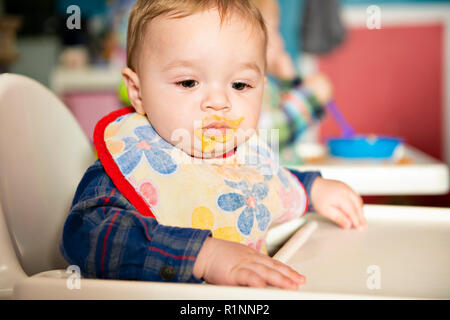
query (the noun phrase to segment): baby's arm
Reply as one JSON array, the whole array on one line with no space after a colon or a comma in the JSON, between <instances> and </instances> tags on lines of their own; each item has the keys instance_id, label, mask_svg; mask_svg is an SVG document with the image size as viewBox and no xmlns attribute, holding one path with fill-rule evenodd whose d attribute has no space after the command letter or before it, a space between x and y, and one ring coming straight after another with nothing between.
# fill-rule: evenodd
<instances>
[{"instance_id":1,"label":"baby's arm","mask_svg":"<svg viewBox=\"0 0 450 320\"><path fill-rule=\"evenodd\" d=\"M313 184L317 178L321 177L321 173L318 171L303 171L303 172L292 169L288 169L301 183L303 186L306 192L308 200L308 206L307 211L310 211L314 210L313 205L311 199L311 191Z\"/></svg>"},{"instance_id":2,"label":"baby's arm","mask_svg":"<svg viewBox=\"0 0 450 320\"><path fill-rule=\"evenodd\" d=\"M128 201L116 188L98 161L88 169L79 186L69 215L65 223L61 245L61 252L69 264L79 265L83 276L90 278L105 278L112 279L185 282L201 282L200 278L195 278L192 273L194 264L205 239L212 233L207 230L171 227L160 225L154 218L141 216Z\"/></svg>"}]
</instances>

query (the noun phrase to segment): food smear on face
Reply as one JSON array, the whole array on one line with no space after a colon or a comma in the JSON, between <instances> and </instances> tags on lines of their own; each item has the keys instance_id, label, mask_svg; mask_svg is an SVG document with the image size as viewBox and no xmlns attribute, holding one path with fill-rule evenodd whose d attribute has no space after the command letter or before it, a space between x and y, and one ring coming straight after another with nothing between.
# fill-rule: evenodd
<instances>
[{"instance_id":1,"label":"food smear on face","mask_svg":"<svg viewBox=\"0 0 450 320\"><path fill-rule=\"evenodd\" d=\"M217 142L223 143L228 141L229 139L233 137L236 131L245 117L241 117L238 119L228 119L224 117L214 115L209 117L205 117L202 121L202 127L194 130L194 132L196 137L202 141L202 152L208 153L212 150Z\"/></svg>"}]
</instances>

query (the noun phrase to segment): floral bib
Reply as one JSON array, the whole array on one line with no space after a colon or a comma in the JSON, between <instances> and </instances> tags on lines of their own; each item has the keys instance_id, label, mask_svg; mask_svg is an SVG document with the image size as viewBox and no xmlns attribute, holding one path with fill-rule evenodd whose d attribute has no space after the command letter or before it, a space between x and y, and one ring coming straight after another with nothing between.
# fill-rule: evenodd
<instances>
[{"instance_id":1,"label":"floral bib","mask_svg":"<svg viewBox=\"0 0 450 320\"><path fill-rule=\"evenodd\" d=\"M269 227L274 222L280 222L304 215L307 207L307 197L303 186L294 175L279 166L271 149L255 135L236 148L234 153L225 158L205 159L194 158L162 139L153 128L146 117L138 114L131 108L125 108L109 114L97 124L94 134L94 143L105 170L119 190L142 215L154 217L160 224L173 226L204 229L210 229L215 237L245 244L266 253L264 238Z\"/></svg>"}]
</instances>

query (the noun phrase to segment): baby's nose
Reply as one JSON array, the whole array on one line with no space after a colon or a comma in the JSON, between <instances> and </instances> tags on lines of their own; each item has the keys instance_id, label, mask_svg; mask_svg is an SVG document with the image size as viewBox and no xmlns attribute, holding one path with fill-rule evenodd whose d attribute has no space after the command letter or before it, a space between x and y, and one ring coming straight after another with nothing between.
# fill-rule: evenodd
<instances>
[{"instance_id":1,"label":"baby's nose","mask_svg":"<svg viewBox=\"0 0 450 320\"><path fill-rule=\"evenodd\" d=\"M232 108L227 104L217 103L213 103L206 106L205 110L206 112L206 109L211 109L217 111L229 109Z\"/></svg>"},{"instance_id":2,"label":"baby's nose","mask_svg":"<svg viewBox=\"0 0 450 320\"><path fill-rule=\"evenodd\" d=\"M216 110L214 111L219 111L225 109L229 109L231 108L231 104L228 98L227 94L226 89L220 89L216 88L218 89L213 89L209 90L208 94L202 102L202 106L201 107L202 111L206 111L209 109Z\"/></svg>"}]
</instances>

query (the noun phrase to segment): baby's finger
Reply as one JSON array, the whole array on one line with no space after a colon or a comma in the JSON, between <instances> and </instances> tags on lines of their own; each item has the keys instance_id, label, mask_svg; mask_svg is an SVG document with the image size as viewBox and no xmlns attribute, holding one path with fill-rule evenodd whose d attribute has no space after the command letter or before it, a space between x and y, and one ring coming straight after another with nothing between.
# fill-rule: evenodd
<instances>
[{"instance_id":1,"label":"baby's finger","mask_svg":"<svg viewBox=\"0 0 450 320\"><path fill-rule=\"evenodd\" d=\"M353 202L350 197L348 197L343 199L339 205L339 207L344 214L350 219L353 226L356 227L360 224L359 223L358 212L356 207L354 207Z\"/></svg>"},{"instance_id":2,"label":"baby's finger","mask_svg":"<svg viewBox=\"0 0 450 320\"><path fill-rule=\"evenodd\" d=\"M306 280L304 276L300 274L296 271L287 265L279 261L266 256L264 260L262 260L262 263L266 265L268 267L276 270L280 272L284 275L288 277L295 282L299 284L304 284Z\"/></svg>"},{"instance_id":3,"label":"baby's finger","mask_svg":"<svg viewBox=\"0 0 450 320\"><path fill-rule=\"evenodd\" d=\"M328 210L328 214L327 215L329 218L331 220L341 227L342 228L346 229L350 228L352 223L351 221L344 212L342 212L339 208L335 207L331 207L326 210Z\"/></svg>"},{"instance_id":4,"label":"baby's finger","mask_svg":"<svg viewBox=\"0 0 450 320\"><path fill-rule=\"evenodd\" d=\"M266 283L272 286L279 287L279 288L297 290L299 284L291 279L290 277L286 276L282 273L275 269L269 267L264 264L254 263L251 268L262 277Z\"/></svg>"},{"instance_id":5,"label":"baby's finger","mask_svg":"<svg viewBox=\"0 0 450 320\"><path fill-rule=\"evenodd\" d=\"M358 213L358 217L360 222L360 226L364 226L368 224L367 223L366 220L364 216L363 205L363 201L361 197L357 194L356 193L352 193L351 196L353 202L355 207L356 207Z\"/></svg>"},{"instance_id":6,"label":"baby's finger","mask_svg":"<svg viewBox=\"0 0 450 320\"><path fill-rule=\"evenodd\" d=\"M237 285L244 286L263 288L266 287L266 282L258 273L253 270L246 268L240 268L236 273L236 278L235 280Z\"/></svg>"}]
</instances>

